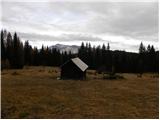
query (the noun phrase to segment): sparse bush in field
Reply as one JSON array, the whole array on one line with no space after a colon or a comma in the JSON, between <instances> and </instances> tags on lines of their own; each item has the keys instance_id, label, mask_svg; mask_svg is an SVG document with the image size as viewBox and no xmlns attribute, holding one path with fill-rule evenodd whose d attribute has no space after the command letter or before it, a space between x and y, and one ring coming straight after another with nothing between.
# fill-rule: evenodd
<instances>
[{"instance_id":1,"label":"sparse bush in field","mask_svg":"<svg viewBox=\"0 0 160 120\"><path fill-rule=\"evenodd\" d=\"M93 77L93 79L98 79L95 77Z\"/></svg>"},{"instance_id":2,"label":"sparse bush in field","mask_svg":"<svg viewBox=\"0 0 160 120\"><path fill-rule=\"evenodd\" d=\"M17 109L15 106L11 105L12 106L9 105L7 106L3 106L1 112L1 118L4 118L2 119L6 118L5 119L9 117L8 116L12 115L13 114L14 114Z\"/></svg>"},{"instance_id":3,"label":"sparse bush in field","mask_svg":"<svg viewBox=\"0 0 160 120\"><path fill-rule=\"evenodd\" d=\"M95 70L94 75L97 75L97 72Z\"/></svg>"},{"instance_id":4,"label":"sparse bush in field","mask_svg":"<svg viewBox=\"0 0 160 120\"><path fill-rule=\"evenodd\" d=\"M140 77L141 78L143 74L141 73L136 75L138 76L136 77Z\"/></svg>"},{"instance_id":5,"label":"sparse bush in field","mask_svg":"<svg viewBox=\"0 0 160 120\"><path fill-rule=\"evenodd\" d=\"M113 79L123 79L125 78L121 75L113 74L106 74L108 75L104 75L103 78L104 79L108 79L112 80Z\"/></svg>"},{"instance_id":6,"label":"sparse bush in field","mask_svg":"<svg viewBox=\"0 0 160 120\"><path fill-rule=\"evenodd\" d=\"M24 66L24 69L29 69L31 67L28 66Z\"/></svg>"},{"instance_id":7,"label":"sparse bush in field","mask_svg":"<svg viewBox=\"0 0 160 120\"><path fill-rule=\"evenodd\" d=\"M116 75L117 79L123 79L125 78L121 75Z\"/></svg>"},{"instance_id":8,"label":"sparse bush in field","mask_svg":"<svg viewBox=\"0 0 160 120\"><path fill-rule=\"evenodd\" d=\"M22 112L19 114L19 118L25 118L30 114L27 112Z\"/></svg>"},{"instance_id":9,"label":"sparse bush in field","mask_svg":"<svg viewBox=\"0 0 160 120\"><path fill-rule=\"evenodd\" d=\"M48 73L52 73L53 71L52 70L48 70Z\"/></svg>"},{"instance_id":10,"label":"sparse bush in field","mask_svg":"<svg viewBox=\"0 0 160 120\"><path fill-rule=\"evenodd\" d=\"M19 75L19 72L18 74L15 70L12 74L13 75Z\"/></svg>"},{"instance_id":11,"label":"sparse bush in field","mask_svg":"<svg viewBox=\"0 0 160 120\"><path fill-rule=\"evenodd\" d=\"M152 77L155 78L159 78L159 74L156 74Z\"/></svg>"},{"instance_id":12,"label":"sparse bush in field","mask_svg":"<svg viewBox=\"0 0 160 120\"><path fill-rule=\"evenodd\" d=\"M113 75L107 74L109 75L105 75L104 74L103 79L116 79L116 77L117 76Z\"/></svg>"},{"instance_id":13,"label":"sparse bush in field","mask_svg":"<svg viewBox=\"0 0 160 120\"><path fill-rule=\"evenodd\" d=\"M159 78L159 75L158 74L154 74L149 77L153 78Z\"/></svg>"},{"instance_id":14,"label":"sparse bush in field","mask_svg":"<svg viewBox=\"0 0 160 120\"><path fill-rule=\"evenodd\" d=\"M44 72L44 70L39 70L39 72Z\"/></svg>"}]
</instances>

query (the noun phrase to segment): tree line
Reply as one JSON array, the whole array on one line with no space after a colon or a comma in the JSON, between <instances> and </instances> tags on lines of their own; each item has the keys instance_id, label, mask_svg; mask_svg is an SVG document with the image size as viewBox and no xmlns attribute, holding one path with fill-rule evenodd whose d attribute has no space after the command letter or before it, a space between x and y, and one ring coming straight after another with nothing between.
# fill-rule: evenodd
<instances>
[{"instance_id":1,"label":"tree line","mask_svg":"<svg viewBox=\"0 0 160 120\"><path fill-rule=\"evenodd\" d=\"M95 46L92 47L90 43L82 43L79 49L77 54L72 54L70 51L69 53L65 52L61 52L55 48L50 48L42 45L41 50L36 47L33 48L29 43L29 41L25 41L24 45L18 36L16 32L13 35L5 30L1 30L1 68L21 69L22 68L26 65L31 66L41 66L39 65L48 66L59 66L66 62L68 60L74 57L78 57L84 61L88 65L90 69L95 69L99 71L107 71L109 72L114 70L116 72L158 72L159 70L159 51L155 51L155 49L153 45L148 45L146 48L141 42L139 49L139 53L133 53L122 51L117 51L119 50L114 51L110 50L110 46L108 42L107 46L104 45L95 47Z\"/></svg>"},{"instance_id":2,"label":"tree line","mask_svg":"<svg viewBox=\"0 0 160 120\"><path fill-rule=\"evenodd\" d=\"M146 47L144 46L142 42L141 43L139 47L139 53L135 53L122 51L116 50L114 51L110 50L110 46L108 42L108 44L106 47L104 43L102 46L92 47L91 47L90 43L86 43L86 45L83 44L85 43L82 43L78 53L78 57L82 59L83 61L89 65L91 69L95 69L99 71L103 71L112 72L112 71L117 72L130 72L134 73L153 72L158 72L159 70L159 51L155 51L155 49L153 45L149 45Z\"/></svg>"}]
</instances>

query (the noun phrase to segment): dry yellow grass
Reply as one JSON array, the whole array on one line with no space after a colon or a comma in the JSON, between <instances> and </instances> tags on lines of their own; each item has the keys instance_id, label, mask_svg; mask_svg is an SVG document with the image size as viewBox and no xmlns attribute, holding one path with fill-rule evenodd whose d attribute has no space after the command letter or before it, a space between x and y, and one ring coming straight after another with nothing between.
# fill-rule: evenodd
<instances>
[{"instance_id":1,"label":"dry yellow grass","mask_svg":"<svg viewBox=\"0 0 160 120\"><path fill-rule=\"evenodd\" d=\"M1 105L2 107L2 118L158 118L158 104L159 98L158 93L159 89L158 82L158 77L152 77L152 74L146 74L141 78L137 78L137 74L122 74L126 79L116 80L102 80L102 75L95 75L94 71L88 71L87 80L83 81L69 80L56 80L59 75L59 69L50 67L27 67L22 70L6 70L2 71L2 97L1 95L2 101Z\"/></svg>"}]
</instances>

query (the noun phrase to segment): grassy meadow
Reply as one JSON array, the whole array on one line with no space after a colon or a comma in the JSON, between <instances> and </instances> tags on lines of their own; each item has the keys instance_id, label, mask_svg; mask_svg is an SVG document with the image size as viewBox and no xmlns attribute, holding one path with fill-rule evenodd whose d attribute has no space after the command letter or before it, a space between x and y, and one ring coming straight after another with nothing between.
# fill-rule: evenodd
<instances>
[{"instance_id":1,"label":"grassy meadow","mask_svg":"<svg viewBox=\"0 0 160 120\"><path fill-rule=\"evenodd\" d=\"M142 78L139 77L135 74L128 73L121 74L125 79L108 80L102 79L103 75L101 74L95 74L95 71L91 70L87 71L87 80L60 80L56 78L60 76L60 70L57 68L39 66L41 67L26 67L22 70L3 70L1 73L1 117L4 118L158 118L159 112L159 83L159 78L158 74L154 74L148 73L144 74Z\"/></svg>"}]
</instances>

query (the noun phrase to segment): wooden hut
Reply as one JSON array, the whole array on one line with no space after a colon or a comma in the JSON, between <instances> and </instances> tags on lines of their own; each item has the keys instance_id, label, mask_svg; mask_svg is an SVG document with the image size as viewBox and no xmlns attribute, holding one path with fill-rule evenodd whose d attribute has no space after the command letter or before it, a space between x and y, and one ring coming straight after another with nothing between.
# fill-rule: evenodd
<instances>
[{"instance_id":1,"label":"wooden hut","mask_svg":"<svg viewBox=\"0 0 160 120\"><path fill-rule=\"evenodd\" d=\"M89 66L85 64L82 60L77 57L72 59L71 59L66 62L62 65L60 66L61 68L61 79L85 79L86 77L86 70L88 67Z\"/></svg>"}]
</instances>

